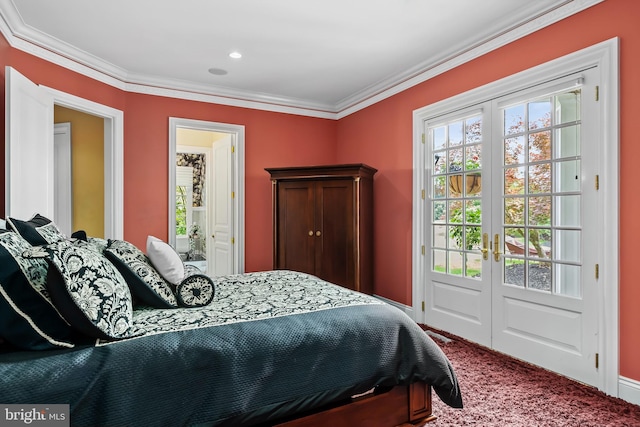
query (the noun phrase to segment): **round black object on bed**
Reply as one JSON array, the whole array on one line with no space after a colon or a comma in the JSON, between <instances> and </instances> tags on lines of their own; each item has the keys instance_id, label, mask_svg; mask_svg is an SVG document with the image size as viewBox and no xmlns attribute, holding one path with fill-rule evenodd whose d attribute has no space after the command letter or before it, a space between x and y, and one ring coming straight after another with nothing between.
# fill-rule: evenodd
<instances>
[{"instance_id":1,"label":"round black object on bed","mask_svg":"<svg viewBox=\"0 0 640 427\"><path fill-rule=\"evenodd\" d=\"M176 295L179 305L185 307L199 307L207 305L213 300L215 293L215 287L212 279L204 274L193 274L188 276L179 283L176 288Z\"/></svg>"}]
</instances>

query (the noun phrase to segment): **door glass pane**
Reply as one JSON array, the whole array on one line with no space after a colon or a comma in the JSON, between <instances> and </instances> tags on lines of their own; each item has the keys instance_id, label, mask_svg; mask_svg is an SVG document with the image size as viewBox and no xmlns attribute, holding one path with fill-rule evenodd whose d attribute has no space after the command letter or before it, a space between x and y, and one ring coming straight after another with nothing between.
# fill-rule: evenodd
<instances>
[{"instance_id":1,"label":"door glass pane","mask_svg":"<svg viewBox=\"0 0 640 427\"><path fill-rule=\"evenodd\" d=\"M554 267L554 279L557 293L563 295L574 297L581 297L581 291L580 286L581 280L580 276L581 272L580 266L558 263Z\"/></svg>"},{"instance_id":2,"label":"door glass pane","mask_svg":"<svg viewBox=\"0 0 640 427\"><path fill-rule=\"evenodd\" d=\"M448 125L448 146L458 145L462 144L463 140L463 121L458 121Z\"/></svg>"},{"instance_id":3,"label":"door glass pane","mask_svg":"<svg viewBox=\"0 0 640 427\"><path fill-rule=\"evenodd\" d=\"M433 225L433 239L432 244L434 248L445 248L446 250L447 245L447 241L445 237L446 235L447 227L443 225Z\"/></svg>"},{"instance_id":4,"label":"door glass pane","mask_svg":"<svg viewBox=\"0 0 640 427\"><path fill-rule=\"evenodd\" d=\"M443 126L432 129L433 147L434 151L436 151L445 148L446 144L446 127Z\"/></svg>"},{"instance_id":5,"label":"door glass pane","mask_svg":"<svg viewBox=\"0 0 640 427\"><path fill-rule=\"evenodd\" d=\"M525 162L524 155L524 136L517 136L519 137L506 138L504 142L504 164L521 164Z\"/></svg>"},{"instance_id":6,"label":"door glass pane","mask_svg":"<svg viewBox=\"0 0 640 427\"><path fill-rule=\"evenodd\" d=\"M481 201L483 164L482 141L482 115L473 115L465 118L457 118L451 121L428 129L428 139L433 157L433 168L431 172L432 187L431 200L433 212L431 220L432 242L432 271L479 280L482 276L482 206Z\"/></svg>"},{"instance_id":7,"label":"door glass pane","mask_svg":"<svg viewBox=\"0 0 640 427\"><path fill-rule=\"evenodd\" d=\"M432 261L433 265L433 271L444 273L446 272L446 268L447 264L446 259L447 255L447 251L445 250L434 249L432 251L433 257Z\"/></svg>"},{"instance_id":8,"label":"door glass pane","mask_svg":"<svg viewBox=\"0 0 640 427\"><path fill-rule=\"evenodd\" d=\"M481 278L482 270L482 256L478 254L470 253L466 253L466 261L465 276L468 277L479 279Z\"/></svg>"},{"instance_id":9,"label":"door glass pane","mask_svg":"<svg viewBox=\"0 0 640 427\"><path fill-rule=\"evenodd\" d=\"M556 178L554 181L555 187L555 192L576 192L580 191L580 160L569 160L565 161L560 161L555 164L556 170L554 174Z\"/></svg>"},{"instance_id":10,"label":"door glass pane","mask_svg":"<svg viewBox=\"0 0 640 427\"><path fill-rule=\"evenodd\" d=\"M546 196L542 197L527 197L528 205L528 209L527 216L529 225L536 225L538 226L551 224L551 196Z\"/></svg>"},{"instance_id":11,"label":"door glass pane","mask_svg":"<svg viewBox=\"0 0 640 427\"><path fill-rule=\"evenodd\" d=\"M514 286L524 287L525 283L525 262L523 259L519 259L504 257L504 272L503 279L505 284L516 285Z\"/></svg>"},{"instance_id":12,"label":"door glass pane","mask_svg":"<svg viewBox=\"0 0 640 427\"><path fill-rule=\"evenodd\" d=\"M538 290L550 292L552 283L551 264L550 262L527 261L528 268L526 281L528 286L527 287Z\"/></svg>"},{"instance_id":13,"label":"door glass pane","mask_svg":"<svg viewBox=\"0 0 640 427\"><path fill-rule=\"evenodd\" d=\"M529 171L528 178L529 193L549 193L551 190L551 163L543 163L529 166L528 171Z\"/></svg>"},{"instance_id":14,"label":"door glass pane","mask_svg":"<svg viewBox=\"0 0 640 427\"><path fill-rule=\"evenodd\" d=\"M462 276L463 258L463 252L451 251L450 250L449 255L448 274L458 276Z\"/></svg>"},{"instance_id":15,"label":"door glass pane","mask_svg":"<svg viewBox=\"0 0 640 427\"><path fill-rule=\"evenodd\" d=\"M524 132L525 104L510 107L504 110L504 134L505 136Z\"/></svg>"},{"instance_id":16,"label":"door glass pane","mask_svg":"<svg viewBox=\"0 0 640 427\"><path fill-rule=\"evenodd\" d=\"M573 125L560 128L555 130L554 158L563 158L579 156L580 154L580 138L579 125Z\"/></svg>"},{"instance_id":17,"label":"door glass pane","mask_svg":"<svg viewBox=\"0 0 640 427\"><path fill-rule=\"evenodd\" d=\"M505 194L520 194L524 193L525 183L525 167L516 167L514 168L510 167L504 169L504 190Z\"/></svg>"},{"instance_id":18,"label":"door glass pane","mask_svg":"<svg viewBox=\"0 0 640 427\"><path fill-rule=\"evenodd\" d=\"M581 90L577 90L560 94L555 97L556 124L561 124L578 121L580 120Z\"/></svg>"},{"instance_id":19,"label":"door glass pane","mask_svg":"<svg viewBox=\"0 0 640 427\"><path fill-rule=\"evenodd\" d=\"M581 255L581 234L579 230L564 230L560 229L554 231L554 246L553 250L555 254L555 258L560 261L580 263Z\"/></svg>"},{"instance_id":20,"label":"door glass pane","mask_svg":"<svg viewBox=\"0 0 640 427\"><path fill-rule=\"evenodd\" d=\"M504 223L512 225L524 225L524 213L525 197L514 197L505 199L504 216Z\"/></svg>"},{"instance_id":21,"label":"door glass pane","mask_svg":"<svg viewBox=\"0 0 640 427\"><path fill-rule=\"evenodd\" d=\"M581 233L581 217L580 213L582 173L580 138L580 89L526 101L502 110L504 159L503 165L503 230L502 235L504 243L503 274L504 283L533 290L575 297L580 297Z\"/></svg>"},{"instance_id":22,"label":"door glass pane","mask_svg":"<svg viewBox=\"0 0 640 427\"><path fill-rule=\"evenodd\" d=\"M528 129L532 130L549 127L551 123L551 99L542 99L534 101L528 103Z\"/></svg>"},{"instance_id":23,"label":"door glass pane","mask_svg":"<svg viewBox=\"0 0 640 427\"><path fill-rule=\"evenodd\" d=\"M579 227L581 223L580 195L565 195L554 197L554 203L556 207L556 211L554 215L554 221L558 226L575 227Z\"/></svg>"}]
</instances>

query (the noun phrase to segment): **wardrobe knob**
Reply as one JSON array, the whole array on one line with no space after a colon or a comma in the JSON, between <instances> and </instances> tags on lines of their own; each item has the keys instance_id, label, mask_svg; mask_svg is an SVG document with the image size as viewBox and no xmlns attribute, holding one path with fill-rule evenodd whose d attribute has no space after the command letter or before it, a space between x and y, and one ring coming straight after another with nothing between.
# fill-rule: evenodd
<instances>
[{"instance_id":1,"label":"wardrobe knob","mask_svg":"<svg viewBox=\"0 0 640 427\"><path fill-rule=\"evenodd\" d=\"M313 231L310 230L308 233L309 236L313 236Z\"/></svg>"},{"instance_id":2,"label":"wardrobe knob","mask_svg":"<svg viewBox=\"0 0 640 427\"><path fill-rule=\"evenodd\" d=\"M316 236L320 236L321 235L321 231L317 230L319 231L316 231Z\"/></svg>"}]
</instances>

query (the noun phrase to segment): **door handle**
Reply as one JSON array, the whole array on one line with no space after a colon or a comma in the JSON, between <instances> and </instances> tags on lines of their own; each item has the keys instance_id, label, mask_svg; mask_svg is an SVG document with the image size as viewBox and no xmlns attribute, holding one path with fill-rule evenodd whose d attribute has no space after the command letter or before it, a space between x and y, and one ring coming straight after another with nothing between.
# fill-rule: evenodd
<instances>
[{"instance_id":1,"label":"door handle","mask_svg":"<svg viewBox=\"0 0 640 427\"><path fill-rule=\"evenodd\" d=\"M495 234L494 237L494 249L493 253L494 255L494 259L497 263L500 259L501 252L499 249L500 242L500 238L499 234Z\"/></svg>"},{"instance_id":2,"label":"door handle","mask_svg":"<svg viewBox=\"0 0 640 427\"><path fill-rule=\"evenodd\" d=\"M482 249L481 251L483 255L482 255L484 260L488 260L488 256L489 248L488 249L489 243L489 237L488 233L484 233L483 235L482 244Z\"/></svg>"}]
</instances>

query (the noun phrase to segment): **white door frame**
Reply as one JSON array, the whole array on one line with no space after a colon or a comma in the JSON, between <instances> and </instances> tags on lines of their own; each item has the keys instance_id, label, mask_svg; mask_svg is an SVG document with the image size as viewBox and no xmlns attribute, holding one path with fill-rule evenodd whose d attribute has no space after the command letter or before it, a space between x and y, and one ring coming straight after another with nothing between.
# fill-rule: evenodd
<instances>
[{"instance_id":1,"label":"white door frame","mask_svg":"<svg viewBox=\"0 0 640 427\"><path fill-rule=\"evenodd\" d=\"M175 199L174 195L176 182L175 167L175 161L177 141L177 128L184 128L217 132L232 134L235 140L234 144L233 169L233 186L235 195L233 199L234 209L233 225L234 229L233 262L233 273L244 273L244 161L245 129L243 125L238 125L189 119L170 117L169 122L168 174L169 175L168 186L168 243L175 246Z\"/></svg>"},{"instance_id":2,"label":"white door frame","mask_svg":"<svg viewBox=\"0 0 640 427\"><path fill-rule=\"evenodd\" d=\"M598 388L608 394L619 396L619 325L618 316L619 274L618 270L619 254L619 193L619 89L618 72L619 66L618 39L614 38L475 89L414 111L413 116L413 195L412 298L414 320L424 323L423 303L426 297L424 287L429 271L429 260L427 255L426 226L426 198L421 195L428 190L427 176L431 165L425 165L425 145L423 141L424 121L442 114L502 96L517 90L535 86L549 80L549 76L563 77L591 67L598 67L600 74L600 116L601 124L599 140L604 142L599 146L601 211L597 222L601 237L597 257L600 261L598 321L600 363Z\"/></svg>"},{"instance_id":3,"label":"white door frame","mask_svg":"<svg viewBox=\"0 0 640 427\"><path fill-rule=\"evenodd\" d=\"M124 211L124 178L123 165L124 115L123 111L44 86L40 86L51 93L54 99L54 104L103 118L104 122L104 180L105 184L104 193L104 238L123 239Z\"/></svg>"}]
</instances>

